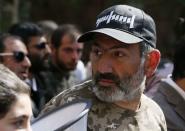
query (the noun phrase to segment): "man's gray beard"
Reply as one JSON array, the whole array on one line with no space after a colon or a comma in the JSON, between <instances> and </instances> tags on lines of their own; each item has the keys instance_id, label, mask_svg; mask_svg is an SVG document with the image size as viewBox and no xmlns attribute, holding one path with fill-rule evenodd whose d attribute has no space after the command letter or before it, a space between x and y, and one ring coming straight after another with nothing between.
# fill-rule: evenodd
<instances>
[{"instance_id":1,"label":"man's gray beard","mask_svg":"<svg viewBox=\"0 0 185 131\"><path fill-rule=\"evenodd\" d=\"M142 61L141 64L138 70L133 76L129 76L122 78L120 83L118 87L99 87L97 84L93 83L93 91L98 98L103 101L108 102L125 101L129 101L133 100L138 99L140 98L145 88L146 75L145 77L144 72L144 65ZM94 83L94 80L93 81Z\"/></svg>"}]
</instances>

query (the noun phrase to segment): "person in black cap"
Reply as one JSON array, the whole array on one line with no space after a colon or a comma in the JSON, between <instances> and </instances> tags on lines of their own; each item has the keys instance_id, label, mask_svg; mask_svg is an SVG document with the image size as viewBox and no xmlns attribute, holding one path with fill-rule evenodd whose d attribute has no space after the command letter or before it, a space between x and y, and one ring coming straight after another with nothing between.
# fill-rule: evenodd
<instances>
[{"instance_id":1,"label":"person in black cap","mask_svg":"<svg viewBox=\"0 0 185 131\"><path fill-rule=\"evenodd\" d=\"M166 131L166 124L163 112L155 102L143 94L146 78L154 73L157 66L160 60L160 53L156 48L156 33L155 24L152 18L140 9L126 5L116 5L105 10L99 14L96 23L96 29L88 32L79 37L78 41L81 42L91 43L92 45L91 53L90 57L92 65L92 80L88 81L64 91L51 100L45 107L42 113L52 110L62 104L78 99L90 99L92 102L92 107L88 115L88 131L108 131L112 130L117 131Z\"/></svg>"}]
</instances>

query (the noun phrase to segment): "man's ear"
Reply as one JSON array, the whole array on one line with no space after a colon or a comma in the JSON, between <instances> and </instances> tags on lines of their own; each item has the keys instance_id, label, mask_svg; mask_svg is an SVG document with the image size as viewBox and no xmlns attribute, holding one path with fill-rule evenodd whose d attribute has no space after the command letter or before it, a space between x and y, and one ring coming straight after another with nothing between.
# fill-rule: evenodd
<instances>
[{"instance_id":1,"label":"man's ear","mask_svg":"<svg viewBox=\"0 0 185 131\"><path fill-rule=\"evenodd\" d=\"M158 65L160 61L161 54L160 54L159 50L155 49L153 50L149 53L148 54L146 57L145 64L144 69L145 67L145 74L148 78L149 77L154 74L155 70L156 70Z\"/></svg>"}]
</instances>

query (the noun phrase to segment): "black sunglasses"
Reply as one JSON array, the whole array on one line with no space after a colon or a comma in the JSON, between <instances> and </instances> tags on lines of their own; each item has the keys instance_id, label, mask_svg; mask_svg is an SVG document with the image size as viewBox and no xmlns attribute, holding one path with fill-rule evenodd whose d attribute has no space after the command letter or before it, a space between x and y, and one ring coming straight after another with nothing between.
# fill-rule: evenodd
<instances>
[{"instance_id":1,"label":"black sunglasses","mask_svg":"<svg viewBox=\"0 0 185 131\"><path fill-rule=\"evenodd\" d=\"M41 42L43 43L40 43L34 46L38 49L45 49L46 48L46 44L48 43L45 42Z\"/></svg>"},{"instance_id":2,"label":"black sunglasses","mask_svg":"<svg viewBox=\"0 0 185 131\"><path fill-rule=\"evenodd\" d=\"M0 56L13 56L16 61L18 62L22 62L27 55L20 51L14 51L16 52L8 53L0 53Z\"/></svg>"}]
</instances>

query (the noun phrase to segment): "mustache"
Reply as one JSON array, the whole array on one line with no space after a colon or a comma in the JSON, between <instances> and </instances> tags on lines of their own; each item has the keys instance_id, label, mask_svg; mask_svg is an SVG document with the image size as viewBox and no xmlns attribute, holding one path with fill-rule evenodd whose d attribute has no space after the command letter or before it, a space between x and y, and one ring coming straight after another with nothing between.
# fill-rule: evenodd
<instances>
[{"instance_id":1,"label":"mustache","mask_svg":"<svg viewBox=\"0 0 185 131\"><path fill-rule=\"evenodd\" d=\"M96 83L100 81L102 79L106 79L111 80L117 83L120 82L120 78L116 75L112 73L99 73L99 72L95 74L94 78Z\"/></svg>"},{"instance_id":2,"label":"mustache","mask_svg":"<svg viewBox=\"0 0 185 131\"><path fill-rule=\"evenodd\" d=\"M44 60L50 59L51 55L49 54L45 54L43 57Z\"/></svg>"},{"instance_id":3,"label":"mustache","mask_svg":"<svg viewBox=\"0 0 185 131\"><path fill-rule=\"evenodd\" d=\"M122 88L122 83L120 78L118 78L120 77L112 73L98 73L100 72L96 73L94 77L94 82L96 82L92 84L96 85L101 79L106 79L114 81L118 88L122 91L126 93L128 93L128 90L130 89L126 88Z\"/></svg>"}]
</instances>

